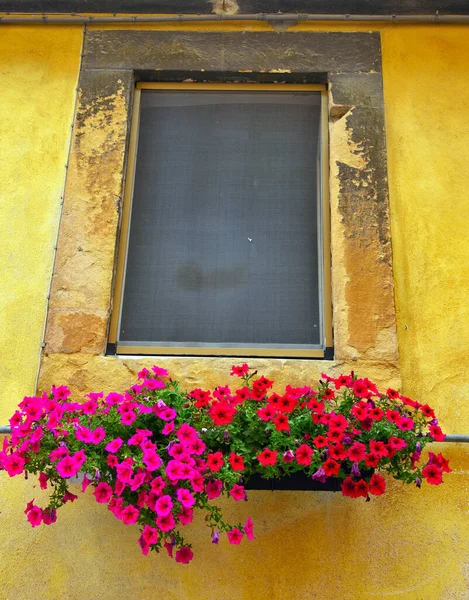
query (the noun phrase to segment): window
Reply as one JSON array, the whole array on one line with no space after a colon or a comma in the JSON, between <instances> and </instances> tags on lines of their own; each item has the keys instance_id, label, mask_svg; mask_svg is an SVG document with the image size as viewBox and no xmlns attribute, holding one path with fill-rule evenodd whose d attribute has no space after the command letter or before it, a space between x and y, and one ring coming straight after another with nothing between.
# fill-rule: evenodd
<instances>
[{"instance_id":1,"label":"window","mask_svg":"<svg viewBox=\"0 0 469 600\"><path fill-rule=\"evenodd\" d=\"M110 340L121 354L159 354L323 357L332 344L329 247L329 230L326 93L321 86L282 84L138 84L135 95Z\"/></svg>"}]
</instances>

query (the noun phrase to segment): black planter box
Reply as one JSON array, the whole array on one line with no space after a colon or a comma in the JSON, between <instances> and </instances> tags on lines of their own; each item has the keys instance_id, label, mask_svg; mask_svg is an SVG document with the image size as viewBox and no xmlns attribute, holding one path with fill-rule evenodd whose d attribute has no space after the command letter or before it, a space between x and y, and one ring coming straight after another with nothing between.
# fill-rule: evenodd
<instances>
[{"instance_id":1,"label":"black planter box","mask_svg":"<svg viewBox=\"0 0 469 600\"><path fill-rule=\"evenodd\" d=\"M328 478L325 483L314 481L304 473L298 472L281 479L265 479L258 475L253 475L245 485L245 490L267 490L314 491L326 491L337 492L341 491L340 481L334 478Z\"/></svg>"}]
</instances>

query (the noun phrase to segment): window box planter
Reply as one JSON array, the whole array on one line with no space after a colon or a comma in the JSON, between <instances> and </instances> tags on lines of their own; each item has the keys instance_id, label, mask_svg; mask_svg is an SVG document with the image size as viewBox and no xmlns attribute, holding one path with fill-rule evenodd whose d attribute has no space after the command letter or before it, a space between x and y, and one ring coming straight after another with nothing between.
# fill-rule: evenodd
<instances>
[{"instance_id":1,"label":"window box planter","mask_svg":"<svg viewBox=\"0 0 469 600\"><path fill-rule=\"evenodd\" d=\"M447 460L440 454L429 453L426 465L419 464L423 447L430 441L442 441L444 437L432 409L389 389L383 395L369 379L358 379L351 374L334 379L324 375L317 390L287 386L282 396L272 392L273 382L250 371L245 363L231 372L243 380L235 391L223 385L211 392L197 389L187 394L162 368L143 369L139 374L141 381L122 393L89 393L83 403L73 402L67 386L53 387L50 394L24 398L10 421L11 433L0 452L0 466L11 476L35 473L42 490L50 490L49 504L41 508L30 501L25 510L26 518L33 527L55 523L57 509L79 497L68 489L71 484L82 484L78 492L91 488L97 502L103 504L124 524L139 524L141 529L139 541L143 554L164 549L179 562L188 563L194 554L183 537L196 509L207 512L206 521L212 529L212 542L217 544L221 533L226 534L230 543L239 544L243 538L253 539L253 522L248 516L244 525L233 526L225 522L215 500L223 494L235 501L247 500L246 490L340 491L344 497L368 499L385 493L386 480L378 471L419 488L424 478L431 484L441 484L443 472L450 472ZM317 480L326 477L324 484Z\"/></svg>"},{"instance_id":2,"label":"window box planter","mask_svg":"<svg viewBox=\"0 0 469 600\"><path fill-rule=\"evenodd\" d=\"M298 472L281 478L275 479L267 479L263 478L259 475L253 475L245 485L246 490L294 491L316 491L341 492L340 480L330 477L323 483L313 480L304 473Z\"/></svg>"}]
</instances>

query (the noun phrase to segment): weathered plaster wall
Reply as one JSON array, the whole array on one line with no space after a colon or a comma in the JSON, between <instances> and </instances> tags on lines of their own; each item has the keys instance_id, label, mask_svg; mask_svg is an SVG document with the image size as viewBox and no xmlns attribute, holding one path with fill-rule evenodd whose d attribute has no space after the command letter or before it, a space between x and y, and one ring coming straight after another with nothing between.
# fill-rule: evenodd
<instances>
[{"instance_id":1,"label":"weathered plaster wall","mask_svg":"<svg viewBox=\"0 0 469 600\"><path fill-rule=\"evenodd\" d=\"M6 423L16 398L34 391L54 247L63 188L79 65L82 33L80 28L39 28L2 26L0 33L0 269L1 276L0 297L0 423Z\"/></svg>"},{"instance_id":2,"label":"weathered plaster wall","mask_svg":"<svg viewBox=\"0 0 469 600\"><path fill-rule=\"evenodd\" d=\"M59 520L53 527L32 531L21 512L25 499L42 497L34 483L12 480L1 474L0 517L2 525L0 572L0 597L7 599L117 598L189 600L201 598L234 599L369 599L384 595L406 600L467 599L469 582L468 468L469 448L446 446L455 473L445 476L445 486L415 490L392 485L396 493L365 503L326 493L252 492L247 506L227 504L228 514L251 514L256 521L256 542L233 547L224 542L218 547L209 544L209 532L200 521L192 533L197 558L187 567L177 566L161 556L142 557L135 542L136 530L123 526L87 496L62 510ZM383 63L391 206L391 217L401 374L405 392L437 407L444 428L451 432L468 432L469 350L469 254L467 186L469 97L469 40L467 27L401 27L382 27ZM43 381L72 382L77 389L109 389L111 382L125 386L132 380L137 361L127 360L121 366L112 358L95 358L92 353L73 353L65 360L43 364ZM224 378L231 360L195 360L171 359L174 371L186 377L188 385L199 379L210 385ZM300 361L270 363L256 360L259 367L275 371L281 381L315 379L321 365ZM5 413L12 413L20 393L27 393L18 369L17 388L4 400ZM378 364L366 374L380 381L398 378L398 373ZM27 321L33 308L16 303L10 319ZM30 192L27 173L21 178L10 174L12 190L24 185L23 197ZM32 29L19 43L22 53L42 30ZM32 382L36 364L24 369L24 355L18 355L17 363ZM27 63L34 73L44 60L31 51ZM26 212L23 219L30 228L37 226L38 214ZM38 170L44 165L44 156L34 159ZM31 270L42 268L35 256ZM46 287L47 272L37 279ZM70 99L73 95L74 81L68 84ZM16 208L10 208L11 220L16 216ZM74 65L78 64L79 50L77 46ZM49 253L54 244L49 233Z\"/></svg>"}]
</instances>

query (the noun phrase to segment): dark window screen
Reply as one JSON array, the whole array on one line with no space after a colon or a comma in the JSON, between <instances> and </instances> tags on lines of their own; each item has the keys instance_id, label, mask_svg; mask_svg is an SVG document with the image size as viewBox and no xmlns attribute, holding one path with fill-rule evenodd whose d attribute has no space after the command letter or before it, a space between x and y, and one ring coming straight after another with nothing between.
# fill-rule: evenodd
<instances>
[{"instance_id":1,"label":"dark window screen","mask_svg":"<svg viewBox=\"0 0 469 600\"><path fill-rule=\"evenodd\" d=\"M267 92L170 91L142 90L138 146L119 342L137 345L196 345L249 346L320 345L322 340L320 315L318 241L318 155L321 113L321 93Z\"/></svg>"}]
</instances>

